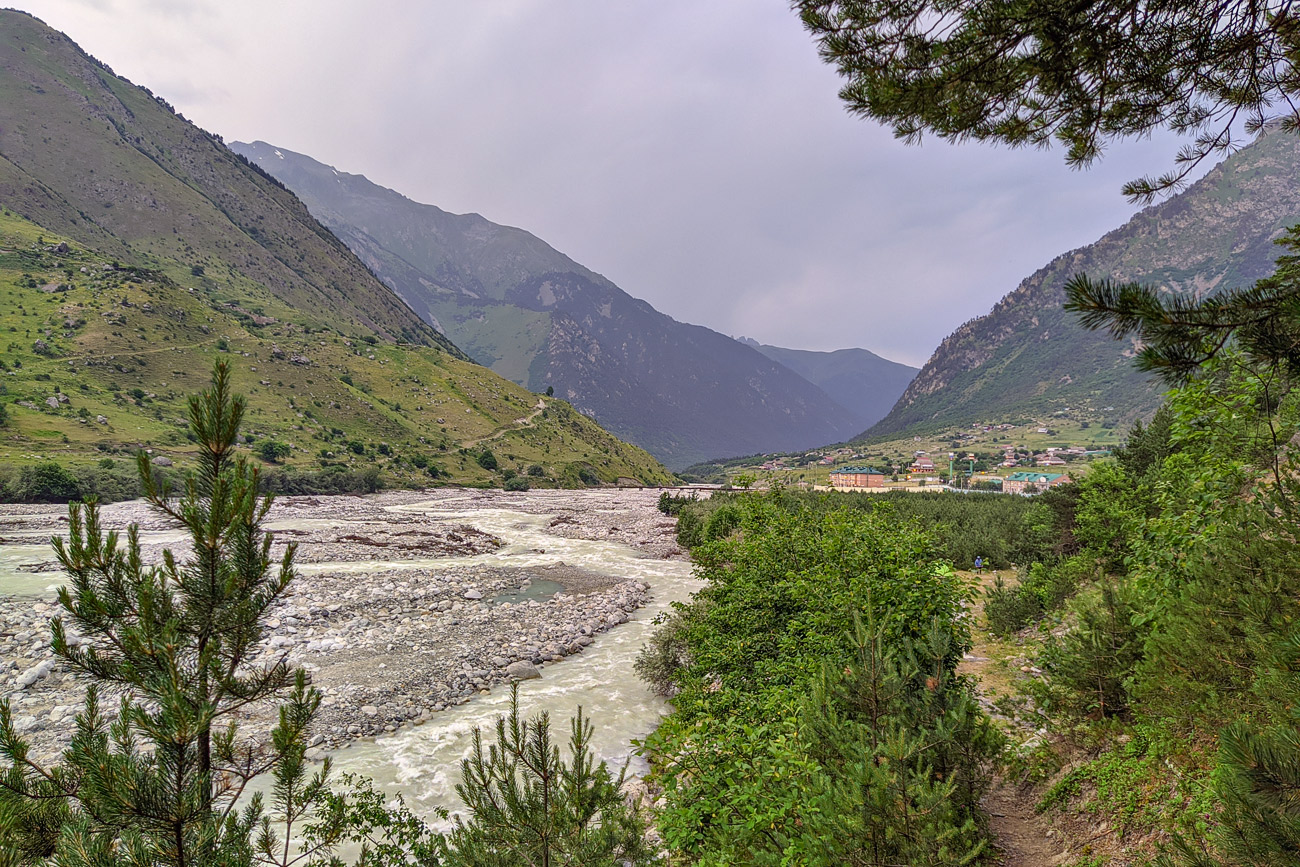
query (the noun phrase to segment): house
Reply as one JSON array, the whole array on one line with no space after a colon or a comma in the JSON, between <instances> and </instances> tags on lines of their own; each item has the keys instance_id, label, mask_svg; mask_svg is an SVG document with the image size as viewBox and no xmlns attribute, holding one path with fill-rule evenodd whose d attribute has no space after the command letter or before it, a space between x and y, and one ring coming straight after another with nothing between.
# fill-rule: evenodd
<instances>
[{"instance_id":1,"label":"house","mask_svg":"<svg viewBox=\"0 0 1300 867\"><path fill-rule=\"evenodd\" d=\"M1027 488L1032 485L1039 491L1070 482L1069 476L1058 473L1026 472L1018 472L1010 475L1003 480L1002 489L1005 493L1025 494Z\"/></svg>"},{"instance_id":2,"label":"house","mask_svg":"<svg viewBox=\"0 0 1300 867\"><path fill-rule=\"evenodd\" d=\"M935 471L935 466L933 462L930 458L922 456L915 459L909 468L909 472L916 473L931 473Z\"/></svg>"},{"instance_id":3,"label":"house","mask_svg":"<svg viewBox=\"0 0 1300 867\"><path fill-rule=\"evenodd\" d=\"M1066 461L1048 454L1047 456L1038 457L1035 461L1036 466L1050 467L1053 466L1066 466Z\"/></svg>"},{"instance_id":4,"label":"house","mask_svg":"<svg viewBox=\"0 0 1300 867\"><path fill-rule=\"evenodd\" d=\"M830 485L837 490L850 490L868 488L884 488L885 472L871 467L844 467L830 471Z\"/></svg>"}]
</instances>

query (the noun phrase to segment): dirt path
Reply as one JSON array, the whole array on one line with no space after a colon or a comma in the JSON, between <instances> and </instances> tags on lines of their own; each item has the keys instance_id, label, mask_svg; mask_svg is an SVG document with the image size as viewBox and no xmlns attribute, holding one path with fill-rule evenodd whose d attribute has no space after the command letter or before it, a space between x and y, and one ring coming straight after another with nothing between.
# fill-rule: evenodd
<instances>
[{"instance_id":1,"label":"dirt path","mask_svg":"<svg viewBox=\"0 0 1300 867\"><path fill-rule=\"evenodd\" d=\"M547 408L544 399L539 399L532 413L498 429L487 436L467 441L462 446L466 448L471 448L481 443L496 440L511 431L526 427L532 427L535 419Z\"/></svg>"},{"instance_id":2,"label":"dirt path","mask_svg":"<svg viewBox=\"0 0 1300 867\"><path fill-rule=\"evenodd\" d=\"M1069 856L1062 835L1051 820L1033 810L1038 798L1033 790L999 776L984 800L1001 867L1053 867L1064 862ZM984 600L982 592L971 608L974 621L972 632L973 648L958 667L960 673L972 675L979 680L978 694L985 708L1012 738L1029 734L1019 723L1000 712L997 706L999 698L1014 696L1015 668L1007 664L1007 658L1018 650L989 633L984 616ZM978 581L982 590L993 585L998 572L981 575L962 573L967 577Z\"/></svg>"}]
</instances>

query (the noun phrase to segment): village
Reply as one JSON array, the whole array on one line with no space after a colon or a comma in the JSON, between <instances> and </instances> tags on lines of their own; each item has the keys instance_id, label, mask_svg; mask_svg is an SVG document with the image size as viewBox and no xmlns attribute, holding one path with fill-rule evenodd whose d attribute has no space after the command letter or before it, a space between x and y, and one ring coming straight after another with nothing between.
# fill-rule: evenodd
<instances>
[{"instance_id":1,"label":"village","mask_svg":"<svg viewBox=\"0 0 1300 867\"><path fill-rule=\"evenodd\" d=\"M894 490L956 490L1031 495L1078 479L1090 461L1110 456L1117 438L1112 425L1099 430L1086 421L1054 421L1050 424L1039 422L981 424L903 440L828 448L799 454L766 456L762 463L747 469L759 477L752 483L761 486L775 482L817 490L872 492Z\"/></svg>"}]
</instances>

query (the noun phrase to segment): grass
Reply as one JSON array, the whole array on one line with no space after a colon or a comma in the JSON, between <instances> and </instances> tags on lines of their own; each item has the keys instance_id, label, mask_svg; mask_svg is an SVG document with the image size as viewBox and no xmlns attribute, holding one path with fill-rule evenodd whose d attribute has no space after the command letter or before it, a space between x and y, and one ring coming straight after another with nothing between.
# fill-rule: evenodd
<instances>
[{"instance_id":1,"label":"grass","mask_svg":"<svg viewBox=\"0 0 1300 867\"><path fill-rule=\"evenodd\" d=\"M0 371L0 398L11 420L0 432L0 462L17 466L52 459L72 465L150 447L182 463L195 451L186 434L186 397L206 385L214 357L230 359L237 388L250 398L246 426L254 442L272 437L292 447L285 464L302 471L379 466L391 484L429 484L429 472L411 463L418 456L439 466L447 480L468 484L501 484L502 474L487 472L461 448L488 437L504 468L521 472L536 462L546 470L536 484L558 483L586 465L607 483L625 476L649 483L668 482L671 477L645 452L618 441L560 400L546 399L547 409L524 426L516 421L533 413L540 397L442 349L376 342L318 325L253 285L221 284L183 272L177 262L152 273L113 269L106 259L74 244L66 255L45 250L65 240L6 210L0 217L0 344L6 367ZM345 447L353 439L366 444L361 455ZM68 398L55 409L45 402L60 393Z\"/></svg>"}]
</instances>

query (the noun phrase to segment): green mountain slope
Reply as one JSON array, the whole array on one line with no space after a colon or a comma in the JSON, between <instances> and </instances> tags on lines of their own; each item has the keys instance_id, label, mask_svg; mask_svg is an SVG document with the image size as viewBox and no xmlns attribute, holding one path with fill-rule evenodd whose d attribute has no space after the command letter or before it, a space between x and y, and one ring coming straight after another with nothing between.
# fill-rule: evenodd
<instances>
[{"instance_id":1,"label":"green mountain slope","mask_svg":"<svg viewBox=\"0 0 1300 867\"><path fill-rule=\"evenodd\" d=\"M863 436L891 435L906 430L1037 415L1063 410L1124 421L1151 411L1160 401L1160 387L1131 366L1134 346L1117 343L1104 334L1085 332L1061 309L1064 285L1075 273L1155 284L1171 292L1208 293L1221 288L1246 286L1272 271L1279 250L1273 242L1285 227L1300 222L1300 137L1275 131L1233 155L1181 194L1138 213L1127 224L1088 246L1063 254L1021 283L986 315L966 323L944 340L886 417Z\"/></svg>"},{"instance_id":2,"label":"green mountain slope","mask_svg":"<svg viewBox=\"0 0 1300 867\"><path fill-rule=\"evenodd\" d=\"M62 35L21 12L0 12L0 334L6 338L0 396L9 420L0 431L0 463L10 467L51 457L74 463L147 445L185 459L184 396L205 384L215 354L232 358L237 385L249 394L254 436L289 443L288 464L302 471L327 472L375 468L409 482L430 480L430 465L441 479L502 483L502 475L479 466L474 455L486 445L501 456L501 470L541 466L539 484L630 477L653 483L670 477L646 452L619 442L561 401L546 401L472 363L387 288L287 190L143 90L119 78Z\"/></svg>"},{"instance_id":3,"label":"green mountain slope","mask_svg":"<svg viewBox=\"0 0 1300 867\"><path fill-rule=\"evenodd\" d=\"M759 343L743 336L739 341L754 348L818 386L840 403L856 411L869 426L886 415L918 372L918 368L891 361L862 348L850 348L826 352L783 348Z\"/></svg>"},{"instance_id":4,"label":"green mountain slope","mask_svg":"<svg viewBox=\"0 0 1300 867\"><path fill-rule=\"evenodd\" d=\"M453 215L288 150L259 142L231 146L295 191L317 217L345 241L364 262L415 309L481 363L537 392L550 387L620 436L642 446L673 468L709 457L805 447L849 437L868 422L789 369L717 332L672 320L523 230L496 225L477 215Z\"/></svg>"}]
</instances>

